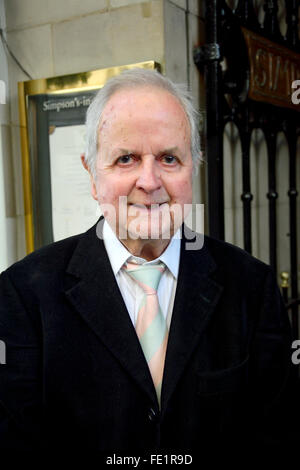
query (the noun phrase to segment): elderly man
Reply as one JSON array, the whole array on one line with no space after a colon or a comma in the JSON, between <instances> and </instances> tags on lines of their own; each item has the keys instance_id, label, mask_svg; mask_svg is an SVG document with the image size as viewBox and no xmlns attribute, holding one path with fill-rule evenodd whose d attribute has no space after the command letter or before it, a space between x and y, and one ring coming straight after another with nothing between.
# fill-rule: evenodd
<instances>
[{"instance_id":1,"label":"elderly man","mask_svg":"<svg viewBox=\"0 0 300 470\"><path fill-rule=\"evenodd\" d=\"M104 217L87 232L40 249L14 265L1 275L0 339L6 343L6 365L0 365L0 447L16 449L46 448L67 450L73 448L100 450L106 452L130 451L156 454L161 451L193 452L244 445L251 450L260 443L276 445L281 442L279 424L283 410L283 391L288 377L290 360L290 328L280 295L270 268L236 247L207 237L196 249L189 249L190 232L186 232L183 220L192 200L192 173L199 157L199 140L195 112L188 93L155 71L135 69L112 79L101 89L87 112L87 151L83 162L91 177L92 194L102 207Z\"/></svg>"}]
</instances>

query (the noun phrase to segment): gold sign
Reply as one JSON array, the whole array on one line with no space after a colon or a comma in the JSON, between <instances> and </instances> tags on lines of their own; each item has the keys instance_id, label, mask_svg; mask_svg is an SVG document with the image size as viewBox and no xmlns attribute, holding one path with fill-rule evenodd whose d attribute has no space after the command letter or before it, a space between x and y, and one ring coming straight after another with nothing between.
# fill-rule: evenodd
<instances>
[{"instance_id":1,"label":"gold sign","mask_svg":"<svg viewBox=\"0 0 300 470\"><path fill-rule=\"evenodd\" d=\"M244 28L242 28L243 34L247 45L250 65L250 83L248 95L250 99L263 102L270 103L276 106L291 108L300 111L299 100L294 99L296 83L293 88L293 82L300 78L300 55L290 50Z\"/></svg>"}]
</instances>

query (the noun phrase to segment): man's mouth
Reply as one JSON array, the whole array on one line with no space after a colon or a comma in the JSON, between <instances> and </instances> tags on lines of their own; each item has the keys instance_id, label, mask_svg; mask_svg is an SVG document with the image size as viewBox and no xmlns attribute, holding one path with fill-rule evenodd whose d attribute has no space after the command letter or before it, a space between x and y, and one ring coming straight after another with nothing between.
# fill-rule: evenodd
<instances>
[{"instance_id":1,"label":"man's mouth","mask_svg":"<svg viewBox=\"0 0 300 470\"><path fill-rule=\"evenodd\" d=\"M129 206L136 207L134 208L140 209L142 210L146 208L148 210L154 210L158 209L162 206L168 203L164 202L161 202L163 203L153 203L149 204L133 203L129 203Z\"/></svg>"},{"instance_id":2,"label":"man's mouth","mask_svg":"<svg viewBox=\"0 0 300 470\"><path fill-rule=\"evenodd\" d=\"M164 204L167 204L167 201L162 201L164 202L159 202L143 203L134 203L130 202L129 205L133 205L139 207L147 207L156 206L160 206Z\"/></svg>"}]
</instances>

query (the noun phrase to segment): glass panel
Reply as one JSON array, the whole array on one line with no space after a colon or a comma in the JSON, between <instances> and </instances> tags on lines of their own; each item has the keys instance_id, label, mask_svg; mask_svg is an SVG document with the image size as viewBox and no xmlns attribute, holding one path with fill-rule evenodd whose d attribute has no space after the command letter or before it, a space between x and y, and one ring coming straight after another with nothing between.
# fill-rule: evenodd
<instances>
[{"instance_id":1,"label":"glass panel","mask_svg":"<svg viewBox=\"0 0 300 470\"><path fill-rule=\"evenodd\" d=\"M33 205L34 235L34 244L36 248L68 236L84 231L97 221L96 203L89 194L89 180L88 175L81 165L80 157L84 152L85 145L84 126L86 110L97 90L90 90L73 93L43 94L29 96L28 101L29 142Z\"/></svg>"}]
</instances>

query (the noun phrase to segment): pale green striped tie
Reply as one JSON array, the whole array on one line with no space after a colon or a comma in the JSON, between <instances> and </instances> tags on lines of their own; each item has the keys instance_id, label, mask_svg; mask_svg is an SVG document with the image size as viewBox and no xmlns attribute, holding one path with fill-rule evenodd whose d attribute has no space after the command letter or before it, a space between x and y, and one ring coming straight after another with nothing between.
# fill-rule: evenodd
<instances>
[{"instance_id":1,"label":"pale green striped tie","mask_svg":"<svg viewBox=\"0 0 300 470\"><path fill-rule=\"evenodd\" d=\"M145 294L139 307L136 325L135 327L143 352L148 364L156 391L159 404L160 406L161 390L164 366L168 337L168 330L166 322L158 302L157 289L162 275L166 266L162 263L156 264L140 265L127 262L124 268L133 280L134 279L143 290Z\"/></svg>"}]
</instances>

